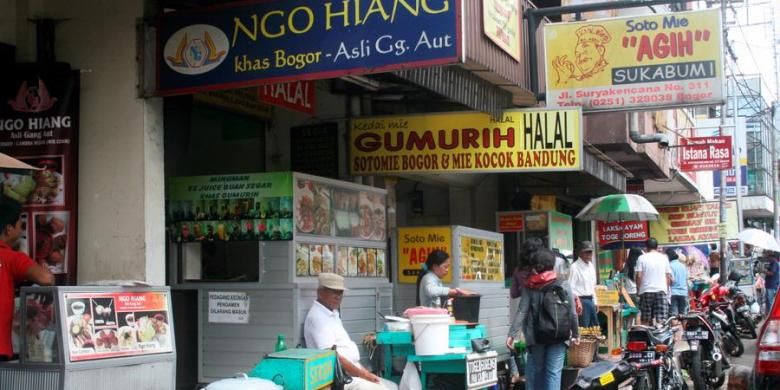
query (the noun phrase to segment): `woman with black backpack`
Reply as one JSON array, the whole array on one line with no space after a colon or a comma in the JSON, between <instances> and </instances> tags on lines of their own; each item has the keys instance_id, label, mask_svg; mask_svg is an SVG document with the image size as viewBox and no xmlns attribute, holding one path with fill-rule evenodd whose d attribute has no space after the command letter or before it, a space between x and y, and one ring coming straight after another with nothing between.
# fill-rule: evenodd
<instances>
[{"instance_id":1,"label":"woman with black backpack","mask_svg":"<svg viewBox=\"0 0 780 390\"><path fill-rule=\"evenodd\" d=\"M567 282L558 279L553 269L555 264L555 254L543 248L533 254L530 261L532 270L521 293L519 311L513 322L506 342L509 349L513 347L515 336L523 337L528 351L526 366L526 389L559 390L561 385L561 376L566 349L570 341L579 343L578 325L573 296Z\"/></svg>"}]
</instances>

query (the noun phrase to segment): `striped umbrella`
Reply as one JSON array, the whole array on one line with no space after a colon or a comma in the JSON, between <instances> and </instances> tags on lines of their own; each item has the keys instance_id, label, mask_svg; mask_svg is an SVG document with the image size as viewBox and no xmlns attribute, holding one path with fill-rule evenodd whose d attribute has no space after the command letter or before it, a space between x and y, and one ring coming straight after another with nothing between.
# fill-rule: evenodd
<instances>
[{"instance_id":1,"label":"striped umbrella","mask_svg":"<svg viewBox=\"0 0 780 390\"><path fill-rule=\"evenodd\" d=\"M640 195L630 194L613 194L591 200L576 217L578 219L592 221L637 221L658 220L659 213L649 201Z\"/></svg>"}]
</instances>

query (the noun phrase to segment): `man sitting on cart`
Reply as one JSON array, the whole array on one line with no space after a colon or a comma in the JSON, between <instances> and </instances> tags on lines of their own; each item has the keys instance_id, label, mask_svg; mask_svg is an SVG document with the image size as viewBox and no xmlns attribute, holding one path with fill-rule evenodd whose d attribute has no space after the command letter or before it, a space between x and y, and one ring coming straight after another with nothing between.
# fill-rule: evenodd
<instances>
[{"instance_id":1,"label":"man sitting on cart","mask_svg":"<svg viewBox=\"0 0 780 390\"><path fill-rule=\"evenodd\" d=\"M339 362L346 373L353 377L353 381L345 386L344 390L394 390L398 388L393 382L380 378L361 366L359 350L355 342L351 340L341 321L339 309L345 292L344 278L336 274L330 273L321 273L318 277L317 297L307 315L304 324L304 335L307 348L324 349L331 349L335 344Z\"/></svg>"}]
</instances>

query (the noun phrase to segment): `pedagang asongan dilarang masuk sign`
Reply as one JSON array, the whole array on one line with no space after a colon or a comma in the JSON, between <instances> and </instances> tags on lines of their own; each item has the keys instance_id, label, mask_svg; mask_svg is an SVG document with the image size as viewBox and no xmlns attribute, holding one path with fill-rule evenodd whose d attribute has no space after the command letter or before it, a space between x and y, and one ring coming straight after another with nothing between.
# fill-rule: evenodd
<instances>
[{"instance_id":1,"label":"pedagang asongan dilarang masuk sign","mask_svg":"<svg viewBox=\"0 0 780 390\"><path fill-rule=\"evenodd\" d=\"M460 0L354 0L332 1L312 0L242 2L190 11L164 14L158 21L157 92L160 96L304 79L309 80L330 78L348 74L365 74L413 67L455 63L460 56Z\"/></svg>"},{"instance_id":2,"label":"pedagang asongan dilarang masuk sign","mask_svg":"<svg viewBox=\"0 0 780 390\"><path fill-rule=\"evenodd\" d=\"M467 112L454 112L416 115L360 118L350 121L350 170L353 175L410 173L491 172L558 171L577 171L582 169L582 144L581 111L577 108L556 110L543 109L507 111L497 118L483 113Z\"/></svg>"}]
</instances>

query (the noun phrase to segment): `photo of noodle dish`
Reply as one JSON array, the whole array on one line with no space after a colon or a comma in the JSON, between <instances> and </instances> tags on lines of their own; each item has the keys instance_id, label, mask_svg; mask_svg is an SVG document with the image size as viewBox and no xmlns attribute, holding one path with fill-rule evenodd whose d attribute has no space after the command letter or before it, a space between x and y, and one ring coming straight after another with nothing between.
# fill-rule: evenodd
<instances>
[{"instance_id":1,"label":"photo of noodle dish","mask_svg":"<svg viewBox=\"0 0 780 390\"><path fill-rule=\"evenodd\" d=\"M372 203L373 195L362 191L361 190L359 198L359 206L358 210L359 220L358 234L359 238L368 240L371 239L374 233L375 225L374 219L373 202Z\"/></svg>"},{"instance_id":2,"label":"photo of noodle dish","mask_svg":"<svg viewBox=\"0 0 780 390\"><path fill-rule=\"evenodd\" d=\"M312 186L310 181L299 180L297 188L295 190L295 198L294 202L296 227L299 232L304 233L310 233L314 231L315 225L314 212L315 208L314 201L314 195L311 189Z\"/></svg>"},{"instance_id":3,"label":"photo of noodle dish","mask_svg":"<svg viewBox=\"0 0 780 390\"><path fill-rule=\"evenodd\" d=\"M296 261L295 265L296 271L296 276L308 276L309 266L309 246L306 244L296 244Z\"/></svg>"}]
</instances>

